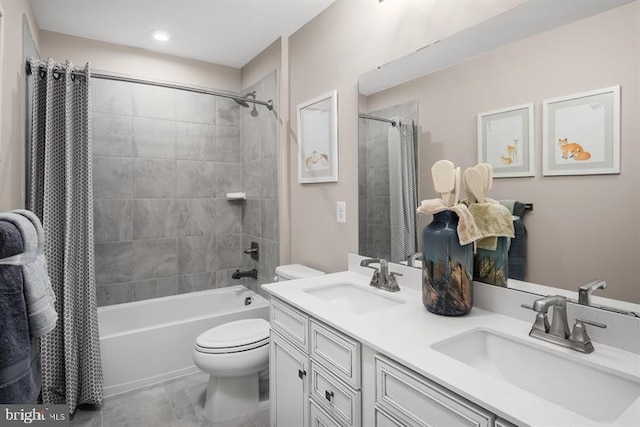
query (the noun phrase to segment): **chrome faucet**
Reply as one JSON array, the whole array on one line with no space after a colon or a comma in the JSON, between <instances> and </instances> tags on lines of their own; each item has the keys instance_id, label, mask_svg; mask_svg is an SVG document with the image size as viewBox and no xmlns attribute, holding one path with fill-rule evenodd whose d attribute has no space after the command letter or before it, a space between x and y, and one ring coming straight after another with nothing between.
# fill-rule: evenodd
<instances>
[{"instance_id":1,"label":"chrome faucet","mask_svg":"<svg viewBox=\"0 0 640 427\"><path fill-rule=\"evenodd\" d=\"M402 276L403 275L395 272L390 272L389 269L388 261L384 259L366 259L361 261L361 266L373 269L375 270L370 283L371 286L390 292L394 292L401 291L395 276ZM379 268L370 265L375 263L381 264Z\"/></svg>"},{"instance_id":2,"label":"chrome faucet","mask_svg":"<svg viewBox=\"0 0 640 427\"><path fill-rule=\"evenodd\" d=\"M420 259L421 260L423 255L422 252L417 252L408 256L407 257L407 265L411 267L416 267L415 262Z\"/></svg>"},{"instance_id":3,"label":"chrome faucet","mask_svg":"<svg viewBox=\"0 0 640 427\"><path fill-rule=\"evenodd\" d=\"M553 343L578 351L585 353L592 353L594 349L586 330L586 324L606 329L606 325L596 322L579 319L575 319L575 323L570 333L567 321L566 304L567 300L564 296L547 296L539 299L534 302L533 306L523 305L521 306L537 312L536 318L529 334L529 336ZM550 326L548 321L547 314L550 307L553 308L552 320Z\"/></svg>"},{"instance_id":4,"label":"chrome faucet","mask_svg":"<svg viewBox=\"0 0 640 427\"><path fill-rule=\"evenodd\" d=\"M606 289L607 285L605 281L601 280L593 280L579 287L579 296L578 303L584 305L590 305L590 296L595 290L600 289Z\"/></svg>"}]
</instances>

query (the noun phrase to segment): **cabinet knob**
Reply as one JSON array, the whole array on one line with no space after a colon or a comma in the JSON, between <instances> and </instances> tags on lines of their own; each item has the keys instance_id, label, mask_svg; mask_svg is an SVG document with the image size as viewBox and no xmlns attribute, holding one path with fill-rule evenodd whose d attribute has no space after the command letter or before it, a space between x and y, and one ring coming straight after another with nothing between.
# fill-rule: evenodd
<instances>
[{"instance_id":1,"label":"cabinet knob","mask_svg":"<svg viewBox=\"0 0 640 427\"><path fill-rule=\"evenodd\" d=\"M298 375L300 379L303 379L306 374L306 371L302 370L299 369L298 371Z\"/></svg>"},{"instance_id":2,"label":"cabinet knob","mask_svg":"<svg viewBox=\"0 0 640 427\"><path fill-rule=\"evenodd\" d=\"M325 396L326 400L330 401L331 402L334 395L334 392L332 391L325 391Z\"/></svg>"}]
</instances>

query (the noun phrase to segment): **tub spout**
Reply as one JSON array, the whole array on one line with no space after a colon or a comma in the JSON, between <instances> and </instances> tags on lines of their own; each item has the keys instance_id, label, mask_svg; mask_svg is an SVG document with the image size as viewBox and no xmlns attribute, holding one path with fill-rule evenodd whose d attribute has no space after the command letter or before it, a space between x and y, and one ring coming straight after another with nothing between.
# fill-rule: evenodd
<instances>
[{"instance_id":1,"label":"tub spout","mask_svg":"<svg viewBox=\"0 0 640 427\"><path fill-rule=\"evenodd\" d=\"M256 280L257 280L258 276L258 272L255 268L249 271L240 271L239 269L235 271L232 275L232 279L240 279L244 277L250 277Z\"/></svg>"}]
</instances>

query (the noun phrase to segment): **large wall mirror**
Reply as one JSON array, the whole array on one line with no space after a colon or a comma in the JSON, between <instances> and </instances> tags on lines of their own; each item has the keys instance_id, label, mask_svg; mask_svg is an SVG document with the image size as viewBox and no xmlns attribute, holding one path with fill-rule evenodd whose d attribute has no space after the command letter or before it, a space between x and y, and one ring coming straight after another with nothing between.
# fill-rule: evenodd
<instances>
[{"instance_id":1,"label":"large wall mirror","mask_svg":"<svg viewBox=\"0 0 640 427\"><path fill-rule=\"evenodd\" d=\"M415 126L417 170L417 200L436 198L429 169L439 159L448 159L464 169L478 163L477 120L478 113L529 103L534 104L534 177L496 178L489 196L495 199L513 199L533 204L534 208L523 216L527 232L525 282L574 291L576 299L578 286L595 279L606 280L608 287L593 294L609 299L616 305L638 312L640 300L637 266L640 262L640 223L637 219L640 209L640 136L640 1L611 0L582 2L530 0L498 16L361 76L360 83L360 113L391 119L413 120ZM543 176L542 153L542 105L545 100L618 85L621 92L621 173L607 175ZM360 117L359 126L360 253L369 256L390 256L383 250L391 240L383 224L370 228L373 219L379 220L385 207L375 199L384 200L390 184L383 174L372 174L373 164L383 165L384 152L378 155L376 145L388 145L386 130L391 124ZM418 217L416 248L421 248L420 231L432 218ZM510 282L509 286L529 290L523 282Z\"/></svg>"}]
</instances>

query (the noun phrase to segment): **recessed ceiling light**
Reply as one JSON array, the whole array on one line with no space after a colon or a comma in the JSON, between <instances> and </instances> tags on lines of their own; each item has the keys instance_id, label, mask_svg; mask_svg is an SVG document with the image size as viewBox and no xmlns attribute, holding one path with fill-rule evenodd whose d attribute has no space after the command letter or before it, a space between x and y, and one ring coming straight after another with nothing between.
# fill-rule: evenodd
<instances>
[{"instance_id":1,"label":"recessed ceiling light","mask_svg":"<svg viewBox=\"0 0 640 427\"><path fill-rule=\"evenodd\" d=\"M159 30L154 30L151 34L154 39L158 41L165 42L170 40L170 36L167 32Z\"/></svg>"}]
</instances>

